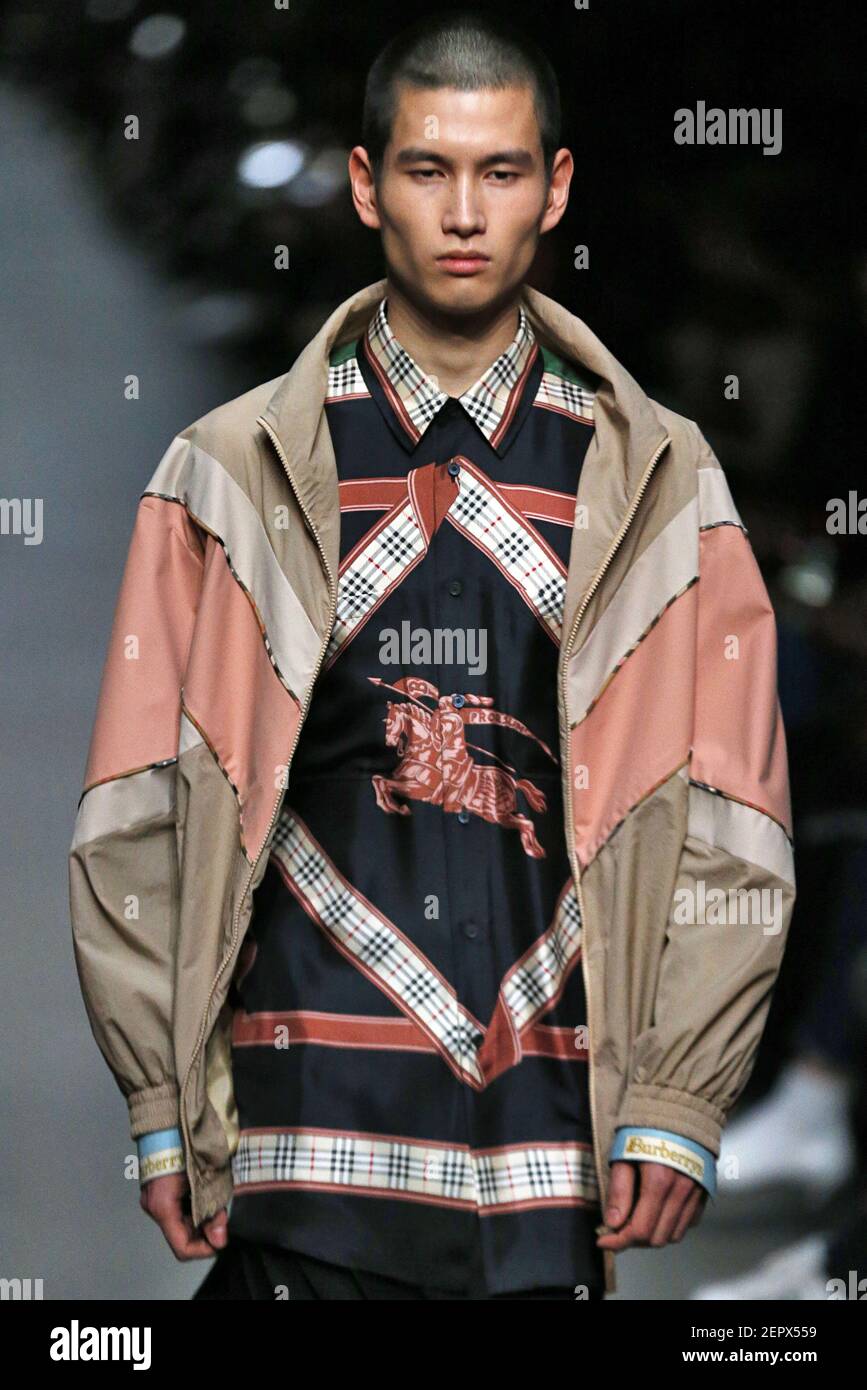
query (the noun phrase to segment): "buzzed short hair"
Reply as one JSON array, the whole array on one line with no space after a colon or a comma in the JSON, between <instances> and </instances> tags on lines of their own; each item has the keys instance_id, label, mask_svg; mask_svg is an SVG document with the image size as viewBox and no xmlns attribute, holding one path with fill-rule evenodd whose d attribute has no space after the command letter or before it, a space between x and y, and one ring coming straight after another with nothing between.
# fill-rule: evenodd
<instances>
[{"instance_id":1,"label":"buzzed short hair","mask_svg":"<svg viewBox=\"0 0 867 1390\"><path fill-rule=\"evenodd\" d=\"M550 183L554 156L560 145L561 109L559 85L553 68L539 47L514 26L477 9L470 8L446 11L429 16L396 34L376 57L366 79L362 124L362 139L371 161L375 181L380 175L385 148L391 136L400 82L419 89L455 88L462 91L504 88L517 85L530 86L539 127L546 179Z\"/></svg>"}]
</instances>

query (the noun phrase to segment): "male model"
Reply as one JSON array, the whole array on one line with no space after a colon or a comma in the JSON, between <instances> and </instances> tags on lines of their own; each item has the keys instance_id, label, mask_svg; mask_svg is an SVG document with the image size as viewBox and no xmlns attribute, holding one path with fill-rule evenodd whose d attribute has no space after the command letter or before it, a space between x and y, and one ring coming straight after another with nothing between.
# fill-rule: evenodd
<instances>
[{"instance_id":1,"label":"male model","mask_svg":"<svg viewBox=\"0 0 867 1390\"><path fill-rule=\"evenodd\" d=\"M722 1126L754 1063L795 897L785 744L776 691L774 621L765 590L719 463L694 423L653 402L580 319L524 283L540 237L562 219L574 163L559 141L559 96L549 62L519 35L471 12L429 19L391 41L368 74L363 144L350 153L351 192L361 221L380 232L387 276L340 304L288 373L212 410L171 442L142 496L119 598L69 864L76 957L93 1030L127 1100L140 1154L143 1204L180 1260L219 1255L198 1298L596 1298L614 1288L614 1251L680 1241L713 1190Z\"/></svg>"}]
</instances>

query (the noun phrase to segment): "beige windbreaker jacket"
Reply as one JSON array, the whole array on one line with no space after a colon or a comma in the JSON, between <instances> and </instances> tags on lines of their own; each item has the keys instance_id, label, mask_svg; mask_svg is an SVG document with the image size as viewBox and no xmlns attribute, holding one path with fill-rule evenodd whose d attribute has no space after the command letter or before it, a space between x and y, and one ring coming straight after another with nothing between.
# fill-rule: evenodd
<instances>
[{"instance_id":1,"label":"beige windbreaker jacket","mask_svg":"<svg viewBox=\"0 0 867 1390\"><path fill-rule=\"evenodd\" d=\"M567 843L583 919L581 963L588 1005L590 1089L597 1174L603 1202L608 1188L607 1156L618 1125L659 1127L693 1139L718 1155L725 1116L750 1077L779 968L795 895L786 748L776 686L776 631L769 599L720 465L695 423L652 401L579 317L527 286L522 299L540 343L598 375L594 434L579 478L556 691ZM226 997L267 858L297 741L335 618L340 519L335 459L323 408L331 349L360 335L387 287L384 279L351 296L334 311L288 372L208 412L172 440L141 496L116 606L69 860L70 906L76 962L91 1028L128 1104L133 1139L150 1129L181 1128L196 1225L228 1203L237 1130ZM606 1290L615 1290L614 1257L606 1253Z\"/></svg>"}]
</instances>

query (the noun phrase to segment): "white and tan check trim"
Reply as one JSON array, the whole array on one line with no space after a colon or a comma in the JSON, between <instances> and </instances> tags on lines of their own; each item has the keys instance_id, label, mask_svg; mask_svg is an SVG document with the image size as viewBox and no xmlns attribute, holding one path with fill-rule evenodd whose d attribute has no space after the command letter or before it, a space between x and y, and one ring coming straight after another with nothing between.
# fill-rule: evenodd
<instances>
[{"instance_id":1,"label":"white and tan check trim","mask_svg":"<svg viewBox=\"0 0 867 1390\"><path fill-rule=\"evenodd\" d=\"M517 1032L523 1031L542 1013L549 1009L562 991L570 970L581 948L582 936L581 914L574 883L571 876L558 900L551 926L530 948L503 980L502 993Z\"/></svg>"},{"instance_id":2,"label":"white and tan check trim","mask_svg":"<svg viewBox=\"0 0 867 1390\"><path fill-rule=\"evenodd\" d=\"M566 583L566 567L538 531L511 503L484 472L460 454L459 490L447 513L447 520L487 554L517 591L554 641L560 642Z\"/></svg>"},{"instance_id":3,"label":"white and tan check trim","mask_svg":"<svg viewBox=\"0 0 867 1390\"><path fill-rule=\"evenodd\" d=\"M420 561L426 553L427 547L423 531L417 519L411 498L407 495L406 499L397 504L368 531L341 563L335 619L326 654L327 667L356 630Z\"/></svg>"},{"instance_id":4,"label":"white and tan check trim","mask_svg":"<svg viewBox=\"0 0 867 1390\"><path fill-rule=\"evenodd\" d=\"M500 987L494 1017L488 1029L459 1002L455 989L419 948L342 875L300 817L284 805L276 826L271 855L286 884L307 914L339 950L423 1032L456 1076L474 1089L481 1090L506 1068L519 1062L523 1051L517 1039L526 1037L531 1026L555 1004L580 953L582 938L580 907L571 877L561 890L549 928L507 972ZM506 1022L506 1035L516 1046L504 1049L499 1021Z\"/></svg>"},{"instance_id":5,"label":"white and tan check trim","mask_svg":"<svg viewBox=\"0 0 867 1390\"><path fill-rule=\"evenodd\" d=\"M489 557L524 600L553 642L560 643L567 569L537 529L486 474L462 454L455 458L461 465L456 494L444 518ZM331 665L345 644L425 555L427 544L413 489L414 470L409 473L408 494L375 523L341 562L335 620L326 653L326 667Z\"/></svg>"},{"instance_id":6,"label":"white and tan check trim","mask_svg":"<svg viewBox=\"0 0 867 1390\"><path fill-rule=\"evenodd\" d=\"M481 1089L485 1083L477 1054L485 1035L482 1026L460 1004L453 989L420 950L388 918L367 901L339 871L306 826L287 806L278 818L271 853L288 886L305 910L347 957L406 1014L414 1019L435 1045L454 1072L474 1088Z\"/></svg>"},{"instance_id":7,"label":"white and tan check trim","mask_svg":"<svg viewBox=\"0 0 867 1390\"><path fill-rule=\"evenodd\" d=\"M418 440L449 397L419 366L393 335L387 319L387 298L382 299L368 326L366 336L371 360L396 412L409 433ZM520 394L519 388L538 351L535 335L523 307L518 305L519 322L513 341L473 385L457 399L491 444L499 442L510 422Z\"/></svg>"},{"instance_id":8,"label":"white and tan check trim","mask_svg":"<svg viewBox=\"0 0 867 1390\"><path fill-rule=\"evenodd\" d=\"M370 394L360 369L357 358L354 353L342 360L330 362L325 400L326 405L342 401L369 398Z\"/></svg>"},{"instance_id":9,"label":"white and tan check trim","mask_svg":"<svg viewBox=\"0 0 867 1390\"><path fill-rule=\"evenodd\" d=\"M541 377L534 402L535 407L545 408L581 421L588 424L594 424L594 412L595 394L588 385L581 385L562 375L557 371L546 368Z\"/></svg>"},{"instance_id":10,"label":"white and tan check trim","mask_svg":"<svg viewBox=\"0 0 867 1390\"><path fill-rule=\"evenodd\" d=\"M544 1206L580 1206L598 1203L598 1189L591 1144L545 1143L478 1150L403 1137L294 1127L283 1129L243 1131L232 1162L235 1193L238 1198L258 1190L287 1187L405 1199L473 1210L480 1216Z\"/></svg>"}]
</instances>

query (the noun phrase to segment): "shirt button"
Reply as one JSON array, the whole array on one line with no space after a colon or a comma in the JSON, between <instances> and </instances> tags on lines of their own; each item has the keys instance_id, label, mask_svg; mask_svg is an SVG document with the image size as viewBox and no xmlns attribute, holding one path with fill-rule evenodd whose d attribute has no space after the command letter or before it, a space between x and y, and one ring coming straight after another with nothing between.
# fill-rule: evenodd
<instances>
[{"instance_id":1,"label":"shirt button","mask_svg":"<svg viewBox=\"0 0 867 1390\"><path fill-rule=\"evenodd\" d=\"M447 466L449 474L456 477L460 471L460 464L454 459L449 462Z\"/></svg>"},{"instance_id":2,"label":"shirt button","mask_svg":"<svg viewBox=\"0 0 867 1390\"><path fill-rule=\"evenodd\" d=\"M460 579L457 578L450 581L448 588L448 592L453 596L459 596L462 592L463 585Z\"/></svg>"},{"instance_id":3,"label":"shirt button","mask_svg":"<svg viewBox=\"0 0 867 1390\"><path fill-rule=\"evenodd\" d=\"M465 704L465 697L462 693L457 693L452 696L453 707L460 708Z\"/></svg>"},{"instance_id":4,"label":"shirt button","mask_svg":"<svg viewBox=\"0 0 867 1390\"><path fill-rule=\"evenodd\" d=\"M461 808L457 815L458 821L462 824L467 824L470 819L470 812L465 808Z\"/></svg>"},{"instance_id":5,"label":"shirt button","mask_svg":"<svg viewBox=\"0 0 867 1390\"><path fill-rule=\"evenodd\" d=\"M479 933L479 928L475 922L469 921L463 925L463 932L466 937L470 939L473 939L477 937Z\"/></svg>"}]
</instances>

